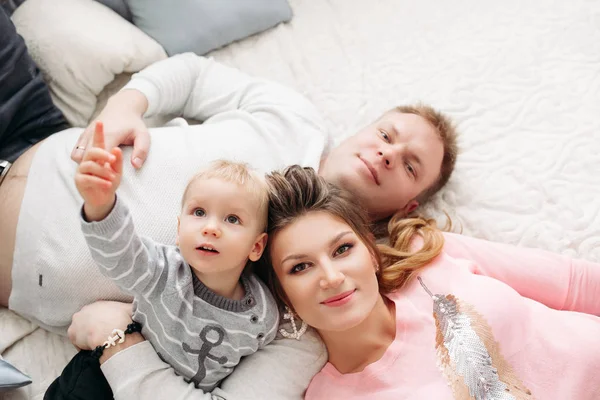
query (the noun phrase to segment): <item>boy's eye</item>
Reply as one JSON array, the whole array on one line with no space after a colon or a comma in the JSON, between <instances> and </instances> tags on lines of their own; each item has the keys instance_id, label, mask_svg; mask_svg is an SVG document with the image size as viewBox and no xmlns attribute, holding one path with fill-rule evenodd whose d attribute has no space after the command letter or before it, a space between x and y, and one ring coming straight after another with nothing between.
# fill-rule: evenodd
<instances>
[{"instance_id":1,"label":"boy's eye","mask_svg":"<svg viewBox=\"0 0 600 400\"><path fill-rule=\"evenodd\" d=\"M203 209L199 208L198 208L193 211L193 215L197 217L202 217L206 215L206 213Z\"/></svg>"},{"instance_id":2,"label":"boy's eye","mask_svg":"<svg viewBox=\"0 0 600 400\"><path fill-rule=\"evenodd\" d=\"M240 222L239 218L238 217L234 215L231 215L226 218L226 219L228 223L235 224L239 224Z\"/></svg>"},{"instance_id":3,"label":"boy's eye","mask_svg":"<svg viewBox=\"0 0 600 400\"><path fill-rule=\"evenodd\" d=\"M334 253L334 256L338 256L343 254L353 247L351 244L347 243L345 243L336 249Z\"/></svg>"}]
</instances>

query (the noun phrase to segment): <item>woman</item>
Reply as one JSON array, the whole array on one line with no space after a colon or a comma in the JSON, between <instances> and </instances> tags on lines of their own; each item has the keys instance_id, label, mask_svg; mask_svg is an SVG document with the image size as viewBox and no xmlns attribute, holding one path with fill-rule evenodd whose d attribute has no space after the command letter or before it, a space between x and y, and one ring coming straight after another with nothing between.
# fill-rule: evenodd
<instances>
[{"instance_id":1,"label":"woman","mask_svg":"<svg viewBox=\"0 0 600 400\"><path fill-rule=\"evenodd\" d=\"M306 399L470 399L600 399L600 385L596 378L600 370L600 309L600 265L582 261L574 261L539 251L514 248L442 234L429 221L393 218L389 225L391 246L376 246L368 227L366 213L355 206L348 194L326 183L311 170L295 166L270 178L269 243L268 252L272 268L266 268L269 282L281 301L303 321L317 330L328 350L328 363L313 379L306 393ZM464 249L485 254L477 263L459 257Z\"/></svg>"}]
</instances>

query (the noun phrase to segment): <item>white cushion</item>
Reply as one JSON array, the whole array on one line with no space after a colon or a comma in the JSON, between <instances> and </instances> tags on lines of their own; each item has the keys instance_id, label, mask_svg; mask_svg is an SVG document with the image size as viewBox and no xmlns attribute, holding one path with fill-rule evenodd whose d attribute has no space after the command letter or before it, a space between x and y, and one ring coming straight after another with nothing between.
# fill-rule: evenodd
<instances>
[{"instance_id":1,"label":"white cushion","mask_svg":"<svg viewBox=\"0 0 600 400\"><path fill-rule=\"evenodd\" d=\"M97 97L109 83L113 81L118 74L136 72L153 63L166 57L164 49L155 41L133 25L108 8L92 0L29 0L16 10L12 17L18 31L24 38L32 57L42 72L49 86L53 99L70 123L75 126L87 126L96 108Z\"/></svg>"}]
</instances>

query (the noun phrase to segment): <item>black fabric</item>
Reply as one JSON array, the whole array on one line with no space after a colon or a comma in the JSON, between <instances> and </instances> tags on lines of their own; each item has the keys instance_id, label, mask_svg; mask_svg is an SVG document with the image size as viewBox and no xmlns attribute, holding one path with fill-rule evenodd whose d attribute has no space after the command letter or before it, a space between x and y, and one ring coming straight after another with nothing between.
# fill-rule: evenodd
<instances>
[{"instance_id":1,"label":"black fabric","mask_svg":"<svg viewBox=\"0 0 600 400\"><path fill-rule=\"evenodd\" d=\"M0 6L5 9L8 14L11 15L21 4L25 2L25 0L0 0Z\"/></svg>"},{"instance_id":2,"label":"black fabric","mask_svg":"<svg viewBox=\"0 0 600 400\"><path fill-rule=\"evenodd\" d=\"M12 162L31 146L56 132L66 129L69 125L60 111L53 103L47 86L39 70L29 55L24 40L17 33L15 27L4 8L0 6L0 158Z\"/></svg>"},{"instance_id":3,"label":"black fabric","mask_svg":"<svg viewBox=\"0 0 600 400\"><path fill-rule=\"evenodd\" d=\"M60 375L48 388L44 396L44 400L110 400L114 399L112 391L100 368L98 357L93 356L91 351L79 351L65 368Z\"/></svg>"}]
</instances>

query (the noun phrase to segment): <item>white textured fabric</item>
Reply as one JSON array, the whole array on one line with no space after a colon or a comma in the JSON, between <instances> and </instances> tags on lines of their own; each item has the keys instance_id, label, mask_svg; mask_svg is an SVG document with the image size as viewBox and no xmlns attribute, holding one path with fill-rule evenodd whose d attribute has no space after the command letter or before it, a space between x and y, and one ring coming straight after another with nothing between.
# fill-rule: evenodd
<instances>
[{"instance_id":1,"label":"white textured fabric","mask_svg":"<svg viewBox=\"0 0 600 400\"><path fill-rule=\"evenodd\" d=\"M19 34L23 36L32 57L42 72L49 86L53 100L72 126L86 127L96 109L97 97L110 82L119 74L136 72L153 63L166 57L166 53L159 44L136 27L103 5L91 0L29 0L16 10L12 17Z\"/></svg>"},{"instance_id":2,"label":"white textured fabric","mask_svg":"<svg viewBox=\"0 0 600 400\"><path fill-rule=\"evenodd\" d=\"M456 172L449 185L426 209L440 216L442 211L449 212L456 226L466 234L497 241L547 249L600 262L600 187L597 176L600 162L600 2L586 0L560 1L556 0L502 1L457 0L452 2L395 0L352 1L346 0L289 0L295 14L291 22L211 53L215 58L257 76L267 77L296 88L308 97L324 115L327 127L338 138L355 131L393 105L422 100L446 111L459 122L461 151ZM45 336L37 341L19 342L3 355L35 378L29 392L34 398L41 390L62 360L62 348ZM48 368L38 367L39 359L25 356L43 352L53 352L44 359ZM11 313L9 319L19 318Z\"/></svg>"}]
</instances>

